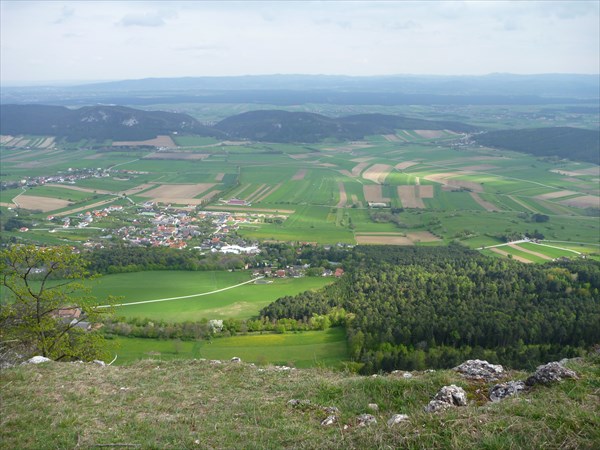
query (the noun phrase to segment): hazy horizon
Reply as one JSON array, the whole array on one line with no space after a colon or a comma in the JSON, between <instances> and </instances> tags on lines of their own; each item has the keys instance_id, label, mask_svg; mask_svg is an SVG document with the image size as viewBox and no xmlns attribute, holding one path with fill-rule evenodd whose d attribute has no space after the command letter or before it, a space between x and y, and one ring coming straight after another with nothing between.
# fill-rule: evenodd
<instances>
[{"instance_id":1,"label":"hazy horizon","mask_svg":"<svg viewBox=\"0 0 600 450\"><path fill-rule=\"evenodd\" d=\"M2 0L0 4L1 38L0 82L5 86L58 85L151 78L284 74L378 76L412 74L435 75L482 75L494 73L527 74L600 74L600 4L594 1L484 2L459 1L289 2L101 1L26 1Z\"/></svg>"}]
</instances>

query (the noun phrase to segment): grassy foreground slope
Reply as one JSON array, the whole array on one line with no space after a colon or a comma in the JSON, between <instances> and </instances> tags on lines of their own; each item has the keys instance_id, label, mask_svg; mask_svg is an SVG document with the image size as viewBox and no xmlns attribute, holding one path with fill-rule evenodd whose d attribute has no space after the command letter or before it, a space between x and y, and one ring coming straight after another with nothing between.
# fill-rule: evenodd
<instances>
[{"instance_id":1,"label":"grassy foreground slope","mask_svg":"<svg viewBox=\"0 0 600 450\"><path fill-rule=\"evenodd\" d=\"M121 367L101 367L94 364L47 363L35 366L24 366L3 370L0 375L2 428L0 432L3 448L149 448L172 449L201 448L474 448L597 448L600 441L600 362L597 355L582 361L570 361L567 365L579 374L579 380L567 380L551 386L537 386L519 396L492 403L486 400L487 385L470 383L452 371L414 372L411 378L395 375L367 377L316 369L289 370L265 369L242 363L212 364L208 361L172 361L144 360L134 365ZM469 405L436 414L424 413L423 408L443 385L461 385L468 393ZM324 406L336 406L339 410L339 423L326 427L319 424L327 415ZM378 423L362 428L356 426L356 416L372 412ZM395 413L409 414L409 421L390 427L385 423ZM292 408L286 404L291 399L310 400L310 407ZM509 379L524 379L528 374L512 372ZM378 403L379 411L369 411L368 403Z\"/></svg>"}]
</instances>

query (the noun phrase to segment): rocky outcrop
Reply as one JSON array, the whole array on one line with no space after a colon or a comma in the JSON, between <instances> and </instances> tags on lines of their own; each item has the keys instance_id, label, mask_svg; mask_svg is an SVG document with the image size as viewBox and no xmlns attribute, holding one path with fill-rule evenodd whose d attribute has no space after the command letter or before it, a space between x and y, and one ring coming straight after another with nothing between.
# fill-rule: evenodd
<instances>
[{"instance_id":1,"label":"rocky outcrop","mask_svg":"<svg viewBox=\"0 0 600 450\"><path fill-rule=\"evenodd\" d=\"M505 383L497 384L491 388L489 393L489 397L492 402L497 402L507 397L517 394L525 389L525 383L522 381L509 381Z\"/></svg>"},{"instance_id":2,"label":"rocky outcrop","mask_svg":"<svg viewBox=\"0 0 600 450\"><path fill-rule=\"evenodd\" d=\"M462 388L455 385L451 385L442 387L439 392L435 395L434 399L425 407L425 412L435 412L458 406L466 406L467 404L466 392Z\"/></svg>"},{"instance_id":3,"label":"rocky outcrop","mask_svg":"<svg viewBox=\"0 0 600 450\"><path fill-rule=\"evenodd\" d=\"M525 385L532 386L536 384L547 384L560 381L565 378L579 379L577 375L574 371L567 368L558 362L551 362L544 365L538 366L535 373L526 380Z\"/></svg>"},{"instance_id":4,"label":"rocky outcrop","mask_svg":"<svg viewBox=\"0 0 600 450\"><path fill-rule=\"evenodd\" d=\"M488 381L496 381L504 372L503 366L491 364L488 361L475 359L477 360L468 360L453 369L457 371L467 378L472 379Z\"/></svg>"}]
</instances>

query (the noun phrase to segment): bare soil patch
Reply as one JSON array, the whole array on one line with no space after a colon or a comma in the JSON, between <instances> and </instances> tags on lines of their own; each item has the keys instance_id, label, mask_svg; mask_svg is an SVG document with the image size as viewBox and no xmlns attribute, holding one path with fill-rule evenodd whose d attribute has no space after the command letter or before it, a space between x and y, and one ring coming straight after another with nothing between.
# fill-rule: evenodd
<instances>
[{"instance_id":1,"label":"bare soil patch","mask_svg":"<svg viewBox=\"0 0 600 450\"><path fill-rule=\"evenodd\" d=\"M492 248L488 249L495 253L508 257L509 253L498 248ZM516 255L512 255L512 259L525 263L532 263L532 261Z\"/></svg>"},{"instance_id":2,"label":"bare soil patch","mask_svg":"<svg viewBox=\"0 0 600 450\"><path fill-rule=\"evenodd\" d=\"M365 179L370 180L376 183L381 184L385 181L385 179L388 175L393 169L393 167L389 165L385 164L375 164L368 169L361 175Z\"/></svg>"},{"instance_id":3,"label":"bare soil patch","mask_svg":"<svg viewBox=\"0 0 600 450\"><path fill-rule=\"evenodd\" d=\"M428 231L420 231L418 232L410 232L406 234L407 238L408 238L414 242L434 242L441 241L441 239L436 236Z\"/></svg>"},{"instance_id":4,"label":"bare soil patch","mask_svg":"<svg viewBox=\"0 0 600 450\"><path fill-rule=\"evenodd\" d=\"M147 140L139 141L114 141L111 146L152 146L161 147L176 148L177 146L174 142L170 136L164 135L160 135L155 138Z\"/></svg>"},{"instance_id":5,"label":"bare soil patch","mask_svg":"<svg viewBox=\"0 0 600 450\"><path fill-rule=\"evenodd\" d=\"M583 209L588 208L600 208L600 197L589 195L583 196L565 200L558 202L561 204L574 207Z\"/></svg>"},{"instance_id":6,"label":"bare soil patch","mask_svg":"<svg viewBox=\"0 0 600 450\"><path fill-rule=\"evenodd\" d=\"M154 152L143 157L143 159L164 160L203 160L209 157L209 154L188 152Z\"/></svg>"},{"instance_id":7,"label":"bare soil patch","mask_svg":"<svg viewBox=\"0 0 600 450\"><path fill-rule=\"evenodd\" d=\"M395 165L394 167L399 170L404 170L413 166L419 164L419 162L411 161L406 161Z\"/></svg>"},{"instance_id":8,"label":"bare soil patch","mask_svg":"<svg viewBox=\"0 0 600 450\"><path fill-rule=\"evenodd\" d=\"M179 201L183 199L191 200L215 186L215 183L201 183L197 184L165 184L145 192L139 194L140 196L153 199L164 203L176 202L174 203L186 203ZM193 202L187 202L191 204Z\"/></svg>"},{"instance_id":9,"label":"bare soil patch","mask_svg":"<svg viewBox=\"0 0 600 450\"><path fill-rule=\"evenodd\" d=\"M0 206L12 208L17 206L17 205L13 203L1 202L0 201Z\"/></svg>"},{"instance_id":10,"label":"bare soil patch","mask_svg":"<svg viewBox=\"0 0 600 450\"><path fill-rule=\"evenodd\" d=\"M338 171L340 172L340 173L346 176L350 177L354 177L352 173L350 171L343 169Z\"/></svg>"},{"instance_id":11,"label":"bare soil patch","mask_svg":"<svg viewBox=\"0 0 600 450\"><path fill-rule=\"evenodd\" d=\"M534 213L538 213L539 211L536 210L532 208L532 207L518 199L517 197L513 196L509 196L507 197L524 208L529 211Z\"/></svg>"},{"instance_id":12,"label":"bare soil patch","mask_svg":"<svg viewBox=\"0 0 600 450\"><path fill-rule=\"evenodd\" d=\"M488 211L498 211L497 207L491 203L481 198L477 193L471 191L470 195L478 204Z\"/></svg>"},{"instance_id":13,"label":"bare soil patch","mask_svg":"<svg viewBox=\"0 0 600 450\"><path fill-rule=\"evenodd\" d=\"M454 187L469 189L474 192L480 193L484 191L483 186L479 183L462 180L453 178L461 175L457 172L449 172L447 173L442 173L425 176L425 179Z\"/></svg>"},{"instance_id":14,"label":"bare soil patch","mask_svg":"<svg viewBox=\"0 0 600 450\"><path fill-rule=\"evenodd\" d=\"M14 137L10 135L0 135L0 144L7 144L14 139Z\"/></svg>"},{"instance_id":15,"label":"bare soil patch","mask_svg":"<svg viewBox=\"0 0 600 450\"><path fill-rule=\"evenodd\" d=\"M53 145L55 140L55 138L53 137L48 137L40 144L39 145L40 148L47 148Z\"/></svg>"},{"instance_id":16,"label":"bare soil patch","mask_svg":"<svg viewBox=\"0 0 600 450\"><path fill-rule=\"evenodd\" d=\"M66 200L53 198L36 196L25 195L21 195L12 201L19 205L19 207L31 210L40 210L44 212L60 209L67 207L73 203Z\"/></svg>"},{"instance_id":17,"label":"bare soil patch","mask_svg":"<svg viewBox=\"0 0 600 450\"><path fill-rule=\"evenodd\" d=\"M364 185L363 190L365 199L367 202L380 203L385 203L390 202L390 199L386 197L383 197L382 190L382 185Z\"/></svg>"},{"instance_id":18,"label":"bare soil patch","mask_svg":"<svg viewBox=\"0 0 600 450\"><path fill-rule=\"evenodd\" d=\"M346 193L344 184L340 181L338 184L340 199L337 205L338 208L341 208L345 206L347 202L347 195Z\"/></svg>"},{"instance_id":19,"label":"bare soil patch","mask_svg":"<svg viewBox=\"0 0 600 450\"><path fill-rule=\"evenodd\" d=\"M151 188L156 186L156 184L154 183L145 183L127 190L123 192L125 195L134 195Z\"/></svg>"},{"instance_id":20,"label":"bare soil patch","mask_svg":"<svg viewBox=\"0 0 600 450\"><path fill-rule=\"evenodd\" d=\"M520 247L519 245L515 244L509 244L509 247L513 248L520 251L536 256L545 260L552 260L552 258L544 254L533 251L526 248Z\"/></svg>"},{"instance_id":21,"label":"bare soil patch","mask_svg":"<svg viewBox=\"0 0 600 450\"><path fill-rule=\"evenodd\" d=\"M307 170L305 169L299 169L296 173L292 178L292 180L302 180L306 176Z\"/></svg>"},{"instance_id":22,"label":"bare soil patch","mask_svg":"<svg viewBox=\"0 0 600 450\"><path fill-rule=\"evenodd\" d=\"M225 175L225 173L218 173L215 177L215 181L222 181Z\"/></svg>"},{"instance_id":23,"label":"bare soil patch","mask_svg":"<svg viewBox=\"0 0 600 450\"><path fill-rule=\"evenodd\" d=\"M417 176L417 183L416 183L418 187L417 191L418 197L423 198L434 198L434 186L430 185L420 185L419 183L419 179Z\"/></svg>"},{"instance_id":24,"label":"bare soil patch","mask_svg":"<svg viewBox=\"0 0 600 450\"><path fill-rule=\"evenodd\" d=\"M414 245L413 241L406 237L402 235L388 235L366 234L356 234L355 237L357 244L387 245L398 245L409 246Z\"/></svg>"},{"instance_id":25,"label":"bare soil patch","mask_svg":"<svg viewBox=\"0 0 600 450\"><path fill-rule=\"evenodd\" d=\"M261 184L257 189L250 194L246 196L243 200L250 202L256 197L260 195L265 190L269 188L266 184Z\"/></svg>"},{"instance_id":26,"label":"bare soil patch","mask_svg":"<svg viewBox=\"0 0 600 450\"><path fill-rule=\"evenodd\" d=\"M362 172L369 164L368 162L362 162L364 163L360 163L352 169L351 174L352 177L359 177Z\"/></svg>"},{"instance_id":27,"label":"bare soil patch","mask_svg":"<svg viewBox=\"0 0 600 450\"><path fill-rule=\"evenodd\" d=\"M424 209L425 205L417 193L417 186L411 185L405 185L403 186L398 186L397 191L403 207L408 208L413 208Z\"/></svg>"},{"instance_id":28,"label":"bare soil patch","mask_svg":"<svg viewBox=\"0 0 600 450\"><path fill-rule=\"evenodd\" d=\"M112 192L110 191L93 189L89 188L85 188L71 185L55 184L49 183L45 185L45 186L65 189L89 193L106 194L112 194Z\"/></svg>"},{"instance_id":29,"label":"bare soil patch","mask_svg":"<svg viewBox=\"0 0 600 450\"><path fill-rule=\"evenodd\" d=\"M562 191L558 191L545 194L539 195L533 198L544 200L554 199L573 195L577 194L578 193L574 191L564 190L560 190Z\"/></svg>"},{"instance_id":30,"label":"bare soil patch","mask_svg":"<svg viewBox=\"0 0 600 450\"><path fill-rule=\"evenodd\" d=\"M434 138L438 138L446 136L446 133L442 130L414 130L415 133L424 138L430 139Z\"/></svg>"},{"instance_id":31,"label":"bare soil patch","mask_svg":"<svg viewBox=\"0 0 600 450\"><path fill-rule=\"evenodd\" d=\"M358 163L367 162L373 159L373 157L360 157L362 158L356 158L350 160Z\"/></svg>"}]
</instances>

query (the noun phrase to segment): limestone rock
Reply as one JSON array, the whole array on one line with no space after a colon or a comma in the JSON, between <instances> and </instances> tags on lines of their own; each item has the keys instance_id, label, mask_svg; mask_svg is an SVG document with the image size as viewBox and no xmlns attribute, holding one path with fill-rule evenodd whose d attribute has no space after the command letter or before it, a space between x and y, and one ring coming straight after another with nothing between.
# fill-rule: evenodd
<instances>
[{"instance_id":1,"label":"limestone rock","mask_svg":"<svg viewBox=\"0 0 600 450\"><path fill-rule=\"evenodd\" d=\"M369 403L367 406L367 408L373 411L378 411L379 409L378 405L374 403Z\"/></svg>"},{"instance_id":2,"label":"limestone rock","mask_svg":"<svg viewBox=\"0 0 600 450\"><path fill-rule=\"evenodd\" d=\"M232 357L230 361L235 363L239 363L241 362L241 358L237 357Z\"/></svg>"},{"instance_id":3,"label":"limestone rock","mask_svg":"<svg viewBox=\"0 0 600 450\"><path fill-rule=\"evenodd\" d=\"M106 363L104 361L98 360L93 360L92 363L102 367L106 366Z\"/></svg>"},{"instance_id":4,"label":"limestone rock","mask_svg":"<svg viewBox=\"0 0 600 450\"><path fill-rule=\"evenodd\" d=\"M368 426L374 424L378 423L376 419L373 415L369 414L361 414L361 415L357 417L357 426L360 427Z\"/></svg>"},{"instance_id":5,"label":"limestone rock","mask_svg":"<svg viewBox=\"0 0 600 450\"><path fill-rule=\"evenodd\" d=\"M466 406L467 404L466 393L462 388L454 385L442 387L439 392L435 395L434 399L425 407L425 412L435 412L456 406Z\"/></svg>"},{"instance_id":6,"label":"limestone rock","mask_svg":"<svg viewBox=\"0 0 600 450\"><path fill-rule=\"evenodd\" d=\"M287 402L288 406L294 407L295 408L302 407L306 407L310 405L311 401L307 399L303 400L296 399L292 399Z\"/></svg>"},{"instance_id":7,"label":"limestone rock","mask_svg":"<svg viewBox=\"0 0 600 450\"><path fill-rule=\"evenodd\" d=\"M406 371L403 375L403 378L408 379L413 377L413 375L411 373L407 372Z\"/></svg>"},{"instance_id":8,"label":"limestone rock","mask_svg":"<svg viewBox=\"0 0 600 450\"><path fill-rule=\"evenodd\" d=\"M454 368L454 369L468 378L480 380L491 381L497 380L499 376L503 375L504 370L501 365L495 365L483 360L469 360Z\"/></svg>"},{"instance_id":9,"label":"limestone rock","mask_svg":"<svg viewBox=\"0 0 600 450\"><path fill-rule=\"evenodd\" d=\"M330 415L325 419L321 422L322 427L323 426L328 426L333 424L337 422L337 417L334 415Z\"/></svg>"},{"instance_id":10,"label":"limestone rock","mask_svg":"<svg viewBox=\"0 0 600 450\"><path fill-rule=\"evenodd\" d=\"M526 380L525 385L532 386L536 384L545 384L560 381L564 378L569 378L578 379L577 373L563 366L558 362L551 362L545 365L538 366L536 372Z\"/></svg>"},{"instance_id":11,"label":"limestone rock","mask_svg":"<svg viewBox=\"0 0 600 450\"><path fill-rule=\"evenodd\" d=\"M387 422L387 426L392 426L399 423L409 420L409 416L405 414L394 414Z\"/></svg>"},{"instance_id":12,"label":"limestone rock","mask_svg":"<svg viewBox=\"0 0 600 450\"><path fill-rule=\"evenodd\" d=\"M509 396L512 396L525 389L525 383L521 381L509 381L505 383L497 384L490 389L489 397L492 402L497 402Z\"/></svg>"},{"instance_id":13,"label":"limestone rock","mask_svg":"<svg viewBox=\"0 0 600 450\"><path fill-rule=\"evenodd\" d=\"M41 356L34 356L28 360L21 363L21 365L34 364L38 364L52 361L51 359Z\"/></svg>"},{"instance_id":14,"label":"limestone rock","mask_svg":"<svg viewBox=\"0 0 600 450\"><path fill-rule=\"evenodd\" d=\"M338 408L334 406L330 406L326 407L323 407L323 410L328 414L332 415L339 414L339 412L340 412Z\"/></svg>"}]
</instances>

